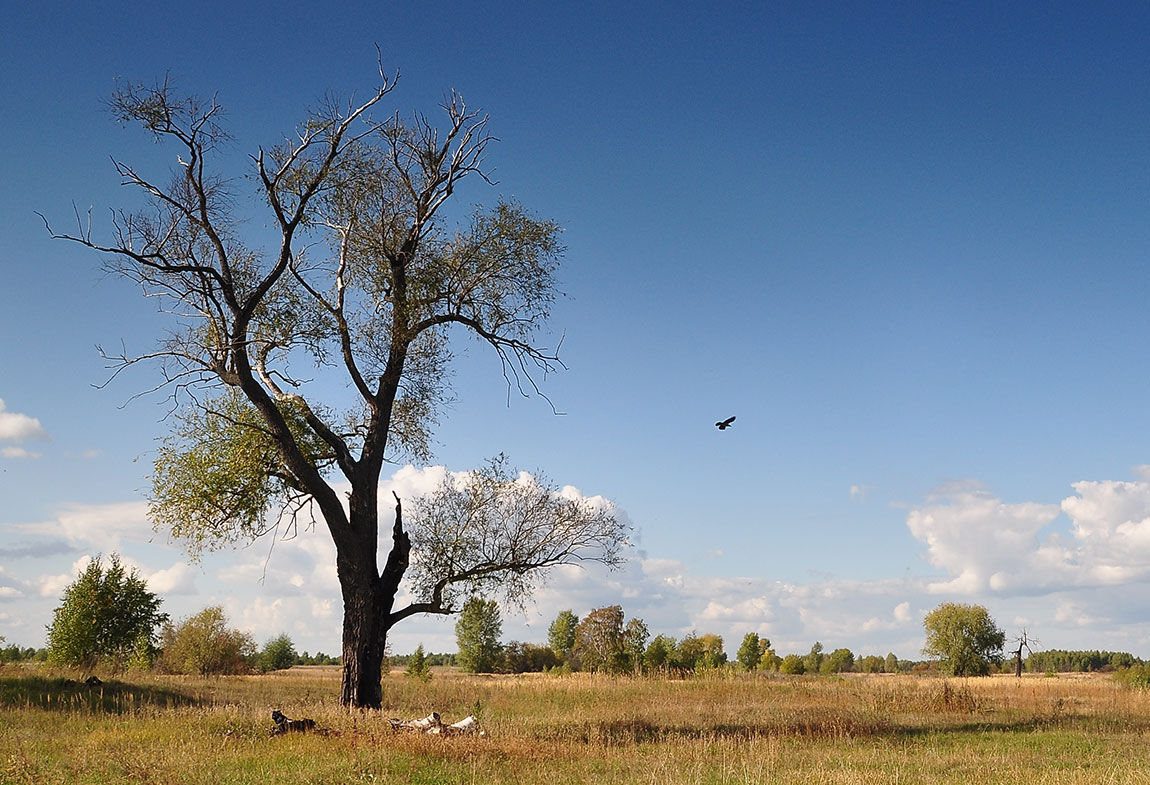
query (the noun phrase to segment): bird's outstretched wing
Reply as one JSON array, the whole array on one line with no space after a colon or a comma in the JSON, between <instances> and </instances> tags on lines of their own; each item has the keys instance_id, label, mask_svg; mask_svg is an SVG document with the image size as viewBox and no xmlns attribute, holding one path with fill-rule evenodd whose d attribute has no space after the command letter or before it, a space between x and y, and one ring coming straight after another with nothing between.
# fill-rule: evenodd
<instances>
[{"instance_id":1,"label":"bird's outstretched wing","mask_svg":"<svg viewBox=\"0 0 1150 785\"><path fill-rule=\"evenodd\" d=\"M715 425L721 430L723 430L731 426L731 424L735 421L736 417L732 416L724 420L716 423Z\"/></svg>"}]
</instances>

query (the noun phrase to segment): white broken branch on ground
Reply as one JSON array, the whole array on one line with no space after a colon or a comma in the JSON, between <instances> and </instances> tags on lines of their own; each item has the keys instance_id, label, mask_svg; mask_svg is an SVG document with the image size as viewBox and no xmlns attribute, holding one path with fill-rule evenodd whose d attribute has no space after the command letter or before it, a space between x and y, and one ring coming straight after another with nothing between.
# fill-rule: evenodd
<instances>
[{"instance_id":1,"label":"white broken branch on ground","mask_svg":"<svg viewBox=\"0 0 1150 785\"><path fill-rule=\"evenodd\" d=\"M440 716L437 712L433 712L426 717L405 721L393 718L388 721L394 731L406 731L419 732L431 735L457 735L474 734L485 737L486 732L480 728L477 718L473 715L469 715L458 722L448 725L442 723Z\"/></svg>"}]
</instances>

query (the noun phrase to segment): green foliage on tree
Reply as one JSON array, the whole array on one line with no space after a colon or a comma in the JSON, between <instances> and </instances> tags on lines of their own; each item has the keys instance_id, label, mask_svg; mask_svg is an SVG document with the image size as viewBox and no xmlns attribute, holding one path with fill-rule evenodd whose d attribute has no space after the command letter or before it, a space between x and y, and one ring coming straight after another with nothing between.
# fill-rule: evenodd
<instances>
[{"instance_id":1,"label":"green foliage on tree","mask_svg":"<svg viewBox=\"0 0 1150 785\"><path fill-rule=\"evenodd\" d=\"M491 673L495 670L500 654L501 617L498 605L494 600L487 600L476 596L468 599L463 606L455 627L458 649L458 662L464 671L474 673Z\"/></svg>"},{"instance_id":2,"label":"green foliage on tree","mask_svg":"<svg viewBox=\"0 0 1150 785\"><path fill-rule=\"evenodd\" d=\"M277 670L285 670L291 668L296 662L298 657L291 638L285 633L268 641L257 657L258 667L260 671L265 673Z\"/></svg>"},{"instance_id":3,"label":"green foliage on tree","mask_svg":"<svg viewBox=\"0 0 1150 785\"><path fill-rule=\"evenodd\" d=\"M421 642L408 660L404 675L426 683L431 680L432 676L431 668Z\"/></svg>"},{"instance_id":4,"label":"green foliage on tree","mask_svg":"<svg viewBox=\"0 0 1150 785\"><path fill-rule=\"evenodd\" d=\"M759 646L761 657L758 668L765 671L778 671L783 659L776 654L769 639L762 636L759 640Z\"/></svg>"},{"instance_id":5,"label":"green foliage on tree","mask_svg":"<svg viewBox=\"0 0 1150 785\"><path fill-rule=\"evenodd\" d=\"M736 654L736 660L741 668L748 671L755 670L758 666L762 658L762 651L760 647L760 638L757 633L751 632L745 635L739 648Z\"/></svg>"},{"instance_id":6,"label":"green foliage on tree","mask_svg":"<svg viewBox=\"0 0 1150 785\"><path fill-rule=\"evenodd\" d=\"M716 634L707 633L699 637L702 650L701 654L696 663L696 669L703 669L708 670L721 667L727 663L727 656L724 649L723 638Z\"/></svg>"},{"instance_id":7,"label":"green foliage on tree","mask_svg":"<svg viewBox=\"0 0 1150 785\"><path fill-rule=\"evenodd\" d=\"M0 649L0 663L16 662L37 660L42 661L46 661L48 656L48 649L37 649L30 647L21 647L15 643Z\"/></svg>"},{"instance_id":8,"label":"green foliage on tree","mask_svg":"<svg viewBox=\"0 0 1150 785\"><path fill-rule=\"evenodd\" d=\"M541 672L556 668L562 664L559 658L550 647L516 641L512 641L502 647L498 671L505 673L530 673Z\"/></svg>"},{"instance_id":9,"label":"green foliage on tree","mask_svg":"<svg viewBox=\"0 0 1150 785\"><path fill-rule=\"evenodd\" d=\"M898 659L894 653L890 651L884 661L884 671L888 673L898 673L899 671Z\"/></svg>"},{"instance_id":10,"label":"green foliage on tree","mask_svg":"<svg viewBox=\"0 0 1150 785\"><path fill-rule=\"evenodd\" d=\"M788 654L783 658L779 668L781 673L789 675L803 675L806 671L805 658L797 654Z\"/></svg>"},{"instance_id":11,"label":"green foliage on tree","mask_svg":"<svg viewBox=\"0 0 1150 785\"><path fill-rule=\"evenodd\" d=\"M628 669L636 673L642 672L644 665L644 656L650 634L649 629L645 622L639 618L633 618L627 621L623 631L623 655Z\"/></svg>"},{"instance_id":12,"label":"green foliage on tree","mask_svg":"<svg viewBox=\"0 0 1150 785\"><path fill-rule=\"evenodd\" d=\"M238 541L255 539L269 531L269 507L286 504L300 494L258 410L236 388L227 388L203 402L203 406L182 409L175 414L175 430L161 441L154 466L149 514L157 531L166 530L184 543L191 558L198 559L204 550L216 550ZM276 402L284 423L307 460L322 468L332 461L331 451L306 424L301 406L292 399Z\"/></svg>"},{"instance_id":13,"label":"green foliage on tree","mask_svg":"<svg viewBox=\"0 0 1150 785\"><path fill-rule=\"evenodd\" d=\"M827 655L822 664L820 672L833 674L849 672L853 669L855 662L854 654L848 648L838 648Z\"/></svg>"},{"instance_id":14,"label":"green foliage on tree","mask_svg":"<svg viewBox=\"0 0 1150 785\"><path fill-rule=\"evenodd\" d=\"M574 652L582 670L616 672L625 669L624 643L623 639L624 623L624 614L620 605L612 605L591 610L576 627Z\"/></svg>"},{"instance_id":15,"label":"green foliage on tree","mask_svg":"<svg viewBox=\"0 0 1150 785\"><path fill-rule=\"evenodd\" d=\"M676 670L684 672L691 672L695 671L704 655L704 645L700 637L694 631L685 636L676 643L671 665Z\"/></svg>"},{"instance_id":16,"label":"green foliage on tree","mask_svg":"<svg viewBox=\"0 0 1150 785\"><path fill-rule=\"evenodd\" d=\"M674 638L661 634L651 640L644 653L644 667L650 672L666 671L672 668L676 650L676 643Z\"/></svg>"},{"instance_id":17,"label":"green foliage on tree","mask_svg":"<svg viewBox=\"0 0 1150 785\"><path fill-rule=\"evenodd\" d=\"M580 619L569 608L559 613L548 629L548 640L551 650L564 662L570 662L574 651L576 636L575 632Z\"/></svg>"},{"instance_id":18,"label":"green foliage on tree","mask_svg":"<svg viewBox=\"0 0 1150 785\"><path fill-rule=\"evenodd\" d=\"M923 654L938 659L944 673L959 676L977 676L989 674L991 665L1001 661L1001 654L1005 639L1005 632L998 627L984 606L953 603L943 603L926 615L923 622L926 636Z\"/></svg>"},{"instance_id":19,"label":"green foliage on tree","mask_svg":"<svg viewBox=\"0 0 1150 785\"><path fill-rule=\"evenodd\" d=\"M112 554L106 568L101 557L95 558L65 590L48 631L48 660L60 664L90 668L102 662L116 668L150 657L157 627L169 618L158 610L162 600L149 590L136 570L125 571L117 554Z\"/></svg>"},{"instance_id":20,"label":"green foliage on tree","mask_svg":"<svg viewBox=\"0 0 1150 785\"><path fill-rule=\"evenodd\" d=\"M817 674L821 672L824 658L823 649L821 642L816 641L812 646L809 652L804 659L804 673Z\"/></svg>"},{"instance_id":21,"label":"green foliage on tree","mask_svg":"<svg viewBox=\"0 0 1150 785\"><path fill-rule=\"evenodd\" d=\"M255 641L247 634L229 627L227 618L221 606L211 606L175 625L165 625L162 635L162 653L159 663L162 670L172 673L207 675L231 675L249 672L256 649Z\"/></svg>"}]
</instances>

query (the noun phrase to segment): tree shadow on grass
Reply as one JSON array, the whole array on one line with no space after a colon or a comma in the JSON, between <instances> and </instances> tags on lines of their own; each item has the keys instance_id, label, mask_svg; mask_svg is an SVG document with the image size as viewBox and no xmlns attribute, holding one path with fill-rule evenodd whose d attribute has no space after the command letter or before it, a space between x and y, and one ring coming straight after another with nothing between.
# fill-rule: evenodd
<instances>
[{"instance_id":1,"label":"tree shadow on grass","mask_svg":"<svg viewBox=\"0 0 1150 785\"><path fill-rule=\"evenodd\" d=\"M987 719L917 724L903 724L898 721L837 715L816 717L792 717L778 722L756 723L703 723L696 725L663 724L640 718L569 724L550 735L577 742L610 746L624 746L704 739L735 739L743 741L773 737L816 739L912 738L939 735L961 735L992 733L1025 734L1058 729L1088 731L1108 730L1143 731L1150 729L1150 721L1143 720L1134 727L1128 718L1113 728L1101 728L1095 717L1029 717L1013 719Z\"/></svg>"},{"instance_id":2,"label":"tree shadow on grass","mask_svg":"<svg viewBox=\"0 0 1150 785\"><path fill-rule=\"evenodd\" d=\"M201 701L196 697L171 689L134 685L116 681L107 681L93 686L65 678L48 678L41 676L0 677L0 707L8 709L23 709L36 708L50 711L119 714L130 713L141 709L190 707L200 705Z\"/></svg>"}]
</instances>

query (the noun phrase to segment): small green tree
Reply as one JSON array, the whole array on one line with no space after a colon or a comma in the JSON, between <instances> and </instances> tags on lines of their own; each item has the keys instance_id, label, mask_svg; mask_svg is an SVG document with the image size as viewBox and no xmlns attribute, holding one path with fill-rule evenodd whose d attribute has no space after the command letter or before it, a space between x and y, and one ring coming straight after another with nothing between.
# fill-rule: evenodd
<instances>
[{"instance_id":1,"label":"small green tree","mask_svg":"<svg viewBox=\"0 0 1150 785\"><path fill-rule=\"evenodd\" d=\"M405 673L406 676L414 678L426 683L431 680L432 676L431 670L422 643L420 643L409 659Z\"/></svg>"},{"instance_id":2,"label":"small green tree","mask_svg":"<svg viewBox=\"0 0 1150 785\"><path fill-rule=\"evenodd\" d=\"M460 666L466 671L474 673L490 673L494 671L500 652L499 638L502 630L500 613L498 605L495 601L473 596L464 603L455 628L459 652L458 659Z\"/></svg>"},{"instance_id":3,"label":"small green tree","mask_svg":"<svg viewBox=\"0 0 1150 785\"><path fill-rule=\"evenodd\" d=\"M892 651L885 657L883 670L888 673L899 673L898 660L896 656Z\"/></svg>"},{"instance_id":4,"label":"small green tree","mask_svg":"<svg viewBox=\"0 0 1150 785\"><path fill-rule=\"evenodd\" d=\"M762 651L760 648L760 638L757 633L751 632L745 635L741 644L736 654L736 659L742 669L748 671L755 670L758 666L762 658Z\"/></svg>"},{"instance_id":5,"label":"small green tree","mask_svg":"<svg viewBox=\"0 0 1150 785\"><path fill-rule=\"evenodd\" d=\"M761 657L758 666L759 670L772 671L778 671L783 659L776 654L769 639L762 636L759 640L759 647Z\"/></svg>"},{"instance_id":6,"label":"small green tree","mask_svg":"<svg viewBox=\"0 0 1150 785\"><path fill-rule=\"evenodd\" d=\"M631 618L626 624L623 631L623 652L629 669L636 673L642 672L644 664L644 656L650 634L649 629L643 620L639 618Z\"/></svg>"},{"instance_id":7,"label":"small green tree","mask_svg":"<svg viewBox=\"0 0 1150 785\"><path fill-rule=\"evenodd\" d=\"M686 672L692 672L696 670L705 653L704 641L693 631L681 639L676 645L672 665L675 669Z\"/></svg>"},{"instance_id":8,"label":"small green tree","mask_svg":"<svg viewBox=\"0 0 1150 785\"><path fill-rule=\"evenodd\" d=\"M258 666L260 671L266 673L272 671L289 669L295 664L297 657L293 642L288 635L284 633L268 641L258 657Z\"/></svg>"},{"instance_id":9,"label":"small green tree","mask_svg":"<svg viewBox=\"0 0 1150 785\"><path fill-rule=\"evenodd\" d=\"M624 614L620 605L613 605L592 610L579 623L576 629L575 654L583 670L594 671L600 670L613 671L619 669L622 664L623 642L623 624Z\"/></svg>"},{"instance_id":10,"label":"small green tree","mask_svg":"<svg viewBox=\"0 0 1150 785\"><path fill-rule=\"evenodd\" d=\"M672 667L676 647L675 640L668 636L660 634L653 639L647 647L644 653L644 666L649 671L659 671Z\"/></svg>"},{"instance_id":11,"label":"small green tree","mask_svg":"<svg viewBox=\"0 0 1150 785\"><path fill-rule=\"evenodd\" d=\"M789 654L781 660L779 669L781 673L789 675L803 675L806 671L805 660L802 656L795 654Z\"/></svg>"},{"instance_id":12,"label":"small green tree","mask_svg":"<svg viewBox=\"0 0 1150 785\"><path fill-rule=\"evenodd\" d=\"M150 670L155 664L162 651L157 644L159 636L153 631L141 632L137 637L133 645L132 651L127 661L129 667L139 670Z\"/></svg>"},{"instance_id":13,"label":"small green tree","mask_svg":"<svg viewBox=\"0 0 1150 785\"><path fill-rule=\"evenodd\" d=\"M1001 654L1006 635L996 624L984 606L956 603L943 603L924 617L926 643L922 652L928 656L938 658L943 672L957 676L972 676L987 675L990 671L990 666L1001 661Z\"/></svg>"},{"instance_id":14,"label":"small green tree","mask_svg":"<svg viewBox=\"0 0 1150 785\"><path fill-rule=\"evenodd\" d=\"M551 649L563 662L570 663L575 645L575 632L580 619L569 608L560 612L548 629L548 641Z\"/></svg>"},{"instance_id":15,"label":"small green tree","mask_svg":"<svg viewBox=\"0 0 1150 785\"><path fill-rule=\"evenodd\" d=\"M823 661L825 656L823 653L823 646L820 642L816 641L812 646L810 651L804 659L804 673L817 674L821 671Z\"/></svg>"},{"instance_id":16,"label":"small green tree","mask_svg":"<svg viewBox=\"0 0 1150 785\"><path fill-rule=\"evenodd\" d=\"M65 590L59 607L55 609L52 623L48 628L48 661L66 665L92 667L99 663L106 663L117 669L134 660L138 651L148 649L154 641L156 628L169 617L158 610L162 600L148 589L136 570L125 571L117 554L112 554L106 568L98 555Z\"/></svg>"},{"instance_id":17,"label":"small green tree","mask_svg":"<svg viewBox=\"0 0 1150 785\"><path fill-rule=\"evenodd\" d=\"M247 634L229 627L227 618L221 606L211 606L175 625L165 625L162 636L163 652L160 659L160 667L167 672L187 674L212 675L230 675L248 672L256 650L255 641Z\"/></svg>"},{"instance_id":18,"label":"small green tree","mask_svg":"<svg viewBox=\"0 0 1150 785\"><path fill-rule=\"evenodd\" d=\"M851 671L854 667L855 659L853 653L848 648L840 648L835 650L823 660L821 667L821 672L834 674Z\"/></svg>"},{"instance_id":19,"label":"small green tree","mask_svg":"<svg viewBox=\"0 0 1150 785\"><path fill-rule=\"evenodd\" d=\"M716 634L708 634L701 635L699 640L702 645L702 655L697 663L697 668L713 669L721 667L727 663L727 656L724 649L723 638Z\"/></svg>"}]
</instances>

